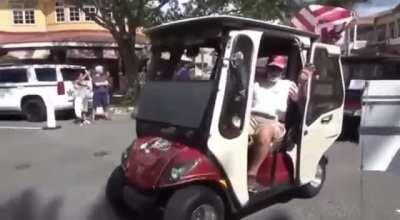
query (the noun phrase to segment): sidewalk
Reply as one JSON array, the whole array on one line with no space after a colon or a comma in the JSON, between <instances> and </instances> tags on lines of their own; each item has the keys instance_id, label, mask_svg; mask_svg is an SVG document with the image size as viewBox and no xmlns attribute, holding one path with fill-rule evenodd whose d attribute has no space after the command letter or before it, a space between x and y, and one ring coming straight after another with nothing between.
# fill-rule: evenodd
<instances>
[{"instance_id":1,"label":"sidewalk","mask_svg":"<svg viewBox=\"0 0 400 220\"><path fill-rule=\"evenodd\" d=\"M121 106L115 105L111 105L109 108L109 109L111 113L111 114L118 115L126 115L130 114L134 111L134 107Z\"/></svg>"}]
</instances>

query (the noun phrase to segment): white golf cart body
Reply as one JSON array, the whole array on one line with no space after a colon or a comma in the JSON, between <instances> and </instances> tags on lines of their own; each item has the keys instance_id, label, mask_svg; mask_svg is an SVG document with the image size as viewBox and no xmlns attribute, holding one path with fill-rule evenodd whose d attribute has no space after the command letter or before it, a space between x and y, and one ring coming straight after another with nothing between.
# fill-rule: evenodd
<instances>
[{"instance_id":1,"label":"white golf cart body","mask_svg":"<svg viewBox=\"0 0 400 220\"><path fill-rule=\"evenodd\" d=\"M236 199L243 208L249 201L249 195L247 177L249 125L253 95L253 89L258 51L263 35L274 35L292 39L300 44L300 50L298 55L301 59L300 66L304 67L307 63L318 63L320 59L330 62L332 68L318 68L325 65L316 65L318 73L308 80L308 85L307 95L302 123L301 140L300 144L296 144L289 153L294 165L294 178L297 185L305 185L312 181L316 174L318 164L328 149L338 137L341 131L344 97L344 85L340 60L340 50L337 46L317 43L317 36L291 28L251 19L227 16L211 16L184 20L161 25L147 31L151 33L170 28L176 28L195 21L208 22L219 21L233 27L229 34L230 38L225 49L224 59L220 75L208 141L208 148L226 175L228 182ZM226 87L229 76L230 61L233 54L241 49L237 45L248 45L248 51L242 51L249 60L249 70L246 107L244 105L244 120L239 120L240 128L238 134L228 137L222 133L219 125L223 111Z\"/></svg>"}]
</instances>

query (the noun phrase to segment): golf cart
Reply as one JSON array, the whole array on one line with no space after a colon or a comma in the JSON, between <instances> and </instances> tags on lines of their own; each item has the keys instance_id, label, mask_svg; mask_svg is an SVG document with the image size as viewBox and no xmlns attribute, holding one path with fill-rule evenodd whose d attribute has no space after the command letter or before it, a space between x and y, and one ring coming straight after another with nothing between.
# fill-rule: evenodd
<instances>
[{"instance_id":1,"label":"golf cart","mask_svg":"<svg viewBox=\"0 0 400 220\"><path fill-rule=\"evenodd\" d=\"M114 170L107 183L106 194L111 203L116 207L128 207L138 212L145 212L160 207L166 220L190 219L220 220L227 219L234 214L239 214L258 204L265 204L281 193L296 189L303 197L314 197L324 184L327 160L324 154L340 134L343 114L344 86L340 61L340 49L335 46L318 43L316 35L291 28L251 19L227 16L214 16L183 20L158 26L145 31L152 41L152 55L148 70L150 76L154 76L158 80L148 81L141 92L136 116L136 128L137 138L122 154L121 165ZM248 150L252 142L248 132L253 92L253 87L258 61L275 54L283 54L289 58L284 78L296 81L301 70L307 63L313 63L316 70L308 80L307 95L301 103L289 101L286 119L284 123L287 131L280 147L269 154L258 171L257 182L265 187L258 191L249 191L248 178ZM195 80L174 80L174 75L178 71L182 56L190 57L195 62L199 59L213 67L209 78L202 77ZM199 53L199 51L211 51L207 53Z\"/></svg>"}]
</instances>

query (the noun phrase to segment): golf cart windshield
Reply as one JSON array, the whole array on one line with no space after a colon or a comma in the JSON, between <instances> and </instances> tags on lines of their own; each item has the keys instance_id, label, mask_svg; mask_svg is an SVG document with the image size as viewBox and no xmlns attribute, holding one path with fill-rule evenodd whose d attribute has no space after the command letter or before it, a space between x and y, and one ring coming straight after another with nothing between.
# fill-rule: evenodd
<instances>
[{"instance_id":1,"label":"golf cart windshield","mask_svg":"<svg viewBox=\"0 0 400 220\"><path fill-rule=\"evenodd\" d=\"M221 62L222 46L222 41L220 37L211 35L206 37L182 36L176 36L173 38L166 37L162 40L155 41L152 46L152 55L148 67L147 75L151 76L152 80L146 82L141 92L139 99L137 117L137 130L138 136L144 135L147 136L152 135L177 139L192 140L195 136L200 138L199 132L205 132L207 113L213 103L212 99L216 84L214 80L215 79Z\"/></svg>"}]
</instances>

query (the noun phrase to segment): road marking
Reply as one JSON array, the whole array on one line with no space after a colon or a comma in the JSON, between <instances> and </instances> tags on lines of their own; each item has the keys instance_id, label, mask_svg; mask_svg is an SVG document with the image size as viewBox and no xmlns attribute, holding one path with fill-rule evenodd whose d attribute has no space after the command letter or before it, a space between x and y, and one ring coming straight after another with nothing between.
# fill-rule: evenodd
<instances>
[{"instance_id":1,"label":"road marking","mask_svg":"<svg viewBox=\"0 0 400 220\"><path fill-rule=\"evenodd\" d=\"M5 126L0 126L0 129L9 130L41 130L44 128L40 127L21 127Z\"/></svg>"}]
</instances>

